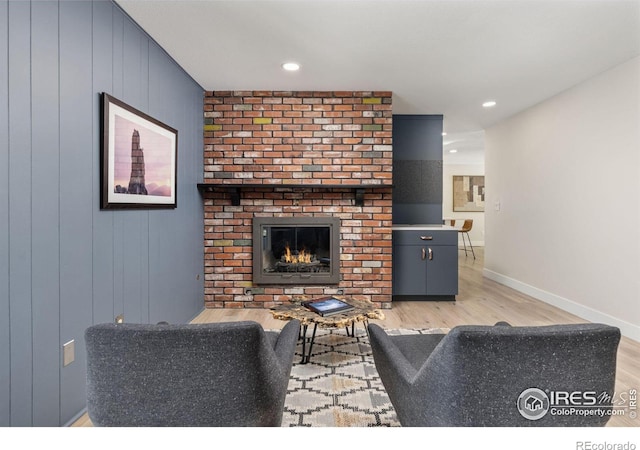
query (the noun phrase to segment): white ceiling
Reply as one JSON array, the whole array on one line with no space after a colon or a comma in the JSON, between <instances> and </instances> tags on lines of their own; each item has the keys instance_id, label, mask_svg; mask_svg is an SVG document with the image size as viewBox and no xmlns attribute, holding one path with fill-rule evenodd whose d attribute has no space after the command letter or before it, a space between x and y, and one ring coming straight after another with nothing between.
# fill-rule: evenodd
<instances>
[{"instance_id":1,"label":"white ceiling","mask_svg":"<svg viewBox=\"0 0 640 450\"><path fill-rule=\"evenodd\" d=\"M118 4L182 66L205 90L380 90L393 91L393 114L443 114L445 119L445 162L469 163L483 158L483 129L517 113L640 54L640 0L471 0L198 0L117 0ZM280 66L287 61L296 61L302 66L298 73L285 73ZM497 106L486 110L480 104L489 99L497 101ZM452 156L447 150L455 147L460 151Z\"/></svg>"}]
</instances>

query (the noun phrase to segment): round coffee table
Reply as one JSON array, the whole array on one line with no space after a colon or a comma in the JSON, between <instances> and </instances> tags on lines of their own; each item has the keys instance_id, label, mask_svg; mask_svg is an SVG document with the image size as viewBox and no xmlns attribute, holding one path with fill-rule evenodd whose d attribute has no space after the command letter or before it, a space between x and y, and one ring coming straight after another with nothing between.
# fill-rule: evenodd
<instances>
[{"instance_id":1,"label":"round coffee table","mask_svg":"<svg viewBox=\"0 0 640 450\"><path fill-rule=\"evenodd\" d=\"M273 307L270 311L275 319L286 320L298 319L301 323L300 336L302 340L302 357L301 364L309 363L316 332L318 327L325 328L345 328L348 336L354 336L356 322L362 322L368 335L368 319L384 320L384 315L372 302L365 298L342 296L333 295L333 297L350 304L355 309L327 316L323 316L308 309L302 303L313 298L306 296L295 296L289 303ZM314 324L311 337L307 339L307 331L310 324ZM306 348L307 341L309 345L308 352ZM349 328L352 329L349 335Z\"/></svg>"}]
</instances>

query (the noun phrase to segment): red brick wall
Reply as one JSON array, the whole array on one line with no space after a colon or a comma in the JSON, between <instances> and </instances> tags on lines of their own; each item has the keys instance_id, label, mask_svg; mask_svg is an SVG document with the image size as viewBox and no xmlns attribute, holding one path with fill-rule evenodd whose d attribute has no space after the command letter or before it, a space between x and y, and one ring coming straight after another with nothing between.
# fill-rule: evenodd
<instances>
[{"instance_id":1,"label":"red brick wall","mask_svg":"<svg viewBox=\"0 0 640 450\"><path fill-rule=\"evenodd\" d=\"M364 296L385 309L391 306L392 149L392 108L390 92L328 92L217 91L204 93L204 183L216 186L243 184L240 206L232 206L230 193L224 188L204 193L205 221L205 306L209 308L226 307L267 308L301 294L312 296L342 292L346 295ZM339 285L321 286L255 286L252 281L252 219L256 216L330 216L341 217L341 281ZM366 189L363 206L356 205L353 190L334 187L358 184L375 185L375 189Z\"/></svg>"}]
</instances>

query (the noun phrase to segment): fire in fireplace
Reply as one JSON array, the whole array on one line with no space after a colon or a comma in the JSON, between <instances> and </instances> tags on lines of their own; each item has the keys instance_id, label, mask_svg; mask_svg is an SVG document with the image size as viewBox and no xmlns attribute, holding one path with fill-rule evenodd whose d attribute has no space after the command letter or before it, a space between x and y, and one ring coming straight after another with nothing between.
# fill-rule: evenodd
<instances>
[{"instance_id":1,"label":"fire in fireplace","mask_svg":"<svg viewBox=\"0 0 640 450\"><path fill-rule=\"evenodd\" d=\"M340 282L339 238L340 234L340 219L333 217L294 217L281 218L254 218L253 227L253 281L257 284L295 284L299 285L336 284Z\"/></svg>"}]
</instances>

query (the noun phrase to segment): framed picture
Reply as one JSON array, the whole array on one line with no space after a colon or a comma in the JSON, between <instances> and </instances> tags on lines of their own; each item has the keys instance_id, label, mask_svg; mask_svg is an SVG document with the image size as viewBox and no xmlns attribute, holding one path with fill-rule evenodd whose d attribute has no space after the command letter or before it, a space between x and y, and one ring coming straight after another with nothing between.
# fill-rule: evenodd
<instances>
[{"instance_id":1,"label":"framed picture","mask_svg":"<svg viewBox=\"0 0 640 450\"><path fill-rule=\"evenodd\" d=\"M102 93L101 195L101 209L125 209L138 208L153 209L177 207L177 130L139 111L106 93Z\"/></svg>"},{"instance_id":2,"label":"framed picture","mask_svg":"<svg viewBox=\"0 0 640 450\"><path fill-rule=\"evenodd\" d=\"M453 211L470 212L483 212L485 203L485 187L484 176L479 176L473 175L471 176L453 176Z\"/></svg>"}]
</instances>

